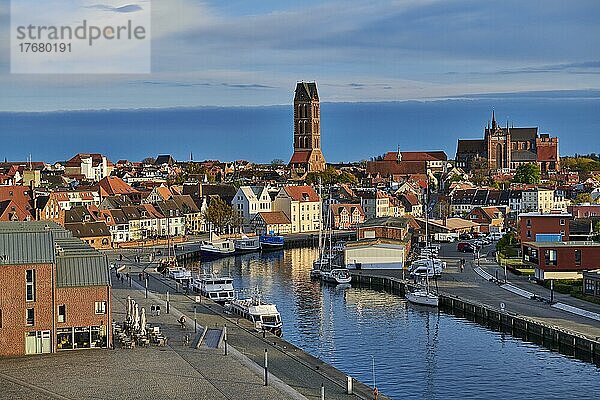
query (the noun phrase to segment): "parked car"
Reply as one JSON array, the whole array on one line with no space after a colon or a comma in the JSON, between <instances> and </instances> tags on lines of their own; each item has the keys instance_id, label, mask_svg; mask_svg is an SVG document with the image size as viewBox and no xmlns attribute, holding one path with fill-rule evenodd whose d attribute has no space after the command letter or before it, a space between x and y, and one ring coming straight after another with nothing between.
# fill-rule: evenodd
<instances>
[{"instance_id":1,"label":"parked car","mask_svg":"<svg viewBox=\"0 0 600 400\"><path fill-rule=\"evenodd\" d=\"M500 232L491 232L489 236L489 238L496 241L501 239L504 235L504 233Z\"/></svg>"},{"instance_id":2,"label":"parked car","mask_svg":"<svg viewBox=\"0 0 600 400\"><path fill-rule=\"evenodd\" d=\"M473 237L474 236L469 233L463 233L459 235L459 239L462 240L469 240L473 238Z\"/></svg>"},{"instance_id":3,"label":"parked car","mask_svg":"<svg viewBox=\"0 0 600 400\"><path fill-rule=\"evenodd\" d=\"M472 253L476 251L476 246L473 244L466 242L459 242L457 246L457 251L465 253L466 252Z\"/></svg>"}]
</instances>

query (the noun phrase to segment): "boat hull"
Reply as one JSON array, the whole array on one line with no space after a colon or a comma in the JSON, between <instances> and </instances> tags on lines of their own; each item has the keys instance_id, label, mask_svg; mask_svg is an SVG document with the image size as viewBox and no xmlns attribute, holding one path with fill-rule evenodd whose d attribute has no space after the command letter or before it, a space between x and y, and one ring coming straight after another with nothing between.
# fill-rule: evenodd
<instances>
[{"instance_id":1,"label":"boat hull","mask_svg":"<svg viewBox=\"0 0 600 400\"><path fill-rule=\"evenodd\" d=\"M438 307L439 303L439 300L438 296L429 293L421 292L414 292L412 293L407 293L405 296L407 300L413 304L428 306L433 307Z\"/></svg>"},{"instance_id":2,"label":"boat hull","mask_svg":"<svg viewBox=\"0 0 600 400\"><path fill-rule=\"evenodd\" d=\"M264 235L260 237L259 241L260 243L260 247L262 251L273 251L282 250L284 247L284 238L281 236L274 236Z\"/></svg>"},{"instance_id":3,"label":"boat hull","mask_svg":"<svg viewBox=\"0 0 600 400\"><path fill-rule=\"evenodd\" d=\"M234 251L229 251L225 252L216 250L208 249L202 249L201 247L200 251L201 259L204 260L213 260L222 258L234 255Z\"/></svg>"}]
</instances>

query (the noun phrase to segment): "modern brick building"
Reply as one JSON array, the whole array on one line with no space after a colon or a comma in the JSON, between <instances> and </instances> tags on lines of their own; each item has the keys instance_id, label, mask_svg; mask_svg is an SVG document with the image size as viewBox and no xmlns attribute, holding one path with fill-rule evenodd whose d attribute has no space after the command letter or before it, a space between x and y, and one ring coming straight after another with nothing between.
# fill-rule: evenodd
<instances>
[{"instance_id":1,"label":"modern brick building","mask_svg":"<svg viewBox=\"0 0 600 400\"><path fill-rule=\"evenodd\" d=\"M572 215L568 213L541 213L534 212L528 213L519 214L519 237L522 242L543 240L539 235L562 235L562 241L568 241L570 232L569 229Z\"/></svg>"},{"instance_id":2,"label":"modern brick building","mask_svg":"<svg viewBox=\"0 0 600 400\"><path fill-rule=\"evenodd\" d=\"M53 222L0 223L0 300L0 356L12 356L58 352L65 350L105 348L110 341L111 313L111 293L109 268L106 256L94 250Z\"/></svg>"},{"instance_id":3,"label":"modern brick building","mask_svg":"<svg viewBox=\"0 0 600 400\"><path fill-rule=\"evenodd\" d=\"M523 242L523 261L535 268L535 278L539 280L554 279L581 279L584 271L589 270L597 269L600 264L600 243L592 242L576 241L578 242Z\"/></svg>"}]
</instances>

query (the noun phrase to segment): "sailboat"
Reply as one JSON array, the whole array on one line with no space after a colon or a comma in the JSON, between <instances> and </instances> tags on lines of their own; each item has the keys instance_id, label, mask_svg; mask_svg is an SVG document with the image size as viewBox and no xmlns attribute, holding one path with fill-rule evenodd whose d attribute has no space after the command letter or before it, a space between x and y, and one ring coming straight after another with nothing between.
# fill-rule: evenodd
<instances>
[{"instance_id":1,"label":"sailboat","mask_svg":"<svg viewBox=\"0 0 600 400\"><path fill-rule=\"evenodd\" d=\"M406 293L405 296L408 301L414 304L429 306L438 307L439 303L439 296L436 294L430 291L429 284L429 266L425 274L425 288L421 287L411 292ZM425 193L425 214L426 212L425 225L426 247L429 247L428 224L428 213L429 213L427 200L427 196L428 186Z\"/></svg>"}]
</instances>

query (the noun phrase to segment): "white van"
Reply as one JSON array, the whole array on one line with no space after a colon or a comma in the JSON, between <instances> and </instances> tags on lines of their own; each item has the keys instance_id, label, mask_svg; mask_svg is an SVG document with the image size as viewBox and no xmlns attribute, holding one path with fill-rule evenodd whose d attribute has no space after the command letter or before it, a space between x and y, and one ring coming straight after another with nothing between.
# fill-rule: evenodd
<instances>
[{"instance_id":1,"label":"white van","mask_svg":"<svg viewBox=\"0 0 600 400\"><path fill-rule=\"evenodd\" d=\"M500 232L491 232L488 237L491 239L496 241L501 239L504 235L504 233Z\"/></svg>"}]
</instances>

